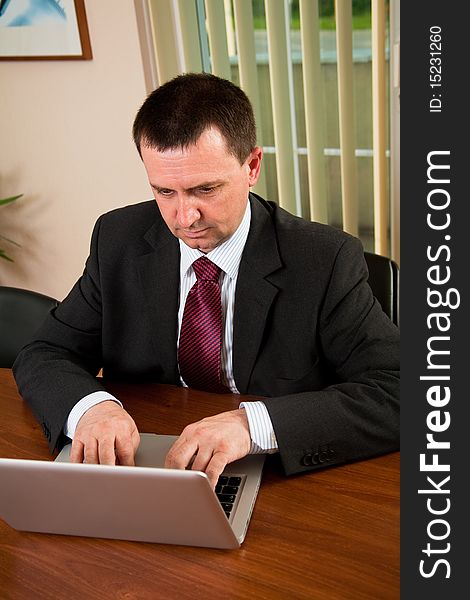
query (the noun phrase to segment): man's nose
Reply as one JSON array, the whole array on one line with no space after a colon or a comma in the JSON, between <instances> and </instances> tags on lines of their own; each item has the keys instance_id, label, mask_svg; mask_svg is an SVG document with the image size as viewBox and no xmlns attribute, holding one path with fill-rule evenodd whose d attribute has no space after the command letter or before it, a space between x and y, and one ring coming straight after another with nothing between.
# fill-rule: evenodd
<instances>
[{"instance_id":1,"label":"man's nose","mask_svg":"<svg viewBox=\"0 0 470 600\"><path fill-rule=\"evenodd\" d=\"M189 228L200 219L200 213L193 201L189 198L183 198L179 200L177 211L177 221L179 225L183 228Z\"/></svg>"}]
</instances>

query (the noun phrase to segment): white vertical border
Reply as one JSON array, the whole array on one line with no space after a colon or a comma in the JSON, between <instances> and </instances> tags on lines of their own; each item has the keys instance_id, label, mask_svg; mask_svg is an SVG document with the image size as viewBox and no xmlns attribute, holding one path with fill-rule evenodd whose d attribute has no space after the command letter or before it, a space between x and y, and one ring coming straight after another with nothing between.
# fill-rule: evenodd
<instances>
[{"instance_id":1,"label":"white vertical border","mask_svg":"<svg viewBox=\"0 0 470 600\"><path fill-rule=\"evenodd\" d=\"M140 48L142 60L146 90L148 94L155 89L159 84L155 53L155 49L149 8L147 0L134 0L135 9Z\"/></svg>"},{"instance_id":2,"label":"white vertical border","mask_svg":"<svg viewBox=\"0 0 470 600\"><path fill-rule=\"evenodd\" d=\"M358 215L357 182L355 152L356 141L355 136L353 70L352 33L352 0L335 0L337 55L338 99L341 160L341 178L343 221L343 230L355 236L359 236L358 225Z\"/></svg>"},{"instance_id":3,"label":"white vertical border","mask_svg":"<svg viewBox=\"0 0 470 600\"><path fill-rule=\"evenodd\" d=\"M273 117L274 135L276 147L276 158L279 204L283 208L294 214L301 216L301 208L300 187L294 99L291 55L290 48L290 24L288 0L267 0L265 4L266 23L268 40L269 70L273 111Z\"/></svg>"},{"instance_id":4,"label":"white vertical border","mask_svg":"<svg viewBox=\"0 0 470 600\"><path fill-rule=\"evenodd\" d=\"M371 10L372 26L372 101L373 107L372 112L373 134L373 179L374 201L374 239L375 253L385 256L389 256L388 241L388 228L390 220L389 204L386 189L387 166L386 161L386 80L385 73L386 69L385 52L385 0L372 0Z\"/></svg>"},{"instance_id":5,"label":"white vertical border","mask_svg":"<svg viewBox=\"0 0 470 600\"><path fill-rule=\"evenodd\" d=\"M390 193L391 215L390 227L391 245L391 258L400 265L400 0L390 0L390 123Z\"/></svg>"},{"instance_id":6,"label":"white vertical border","mask_svg":"<svg viewBox=\"0 0 470 600\"><path fill-rule=\"evenodd\" d=\"M328 216L325 165L324 150L324 126L325 114L323 98L320 50L320 34L318 4L318 0L300 0L300 12L302 55L302 64L307 154L309 199L311 220L328 224Z\"/></svg>"}]
</instances>

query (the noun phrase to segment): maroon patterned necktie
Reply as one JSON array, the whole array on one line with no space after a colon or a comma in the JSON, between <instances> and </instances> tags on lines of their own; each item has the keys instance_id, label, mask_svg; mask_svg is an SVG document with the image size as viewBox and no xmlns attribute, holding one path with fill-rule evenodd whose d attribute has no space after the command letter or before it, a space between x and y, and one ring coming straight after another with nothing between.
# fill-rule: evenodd
<instances>
[{"instance_id":1,"label":"maroon patterned necktie","mask_svg":"<svg viewBox=\"0 0 470 600\"><path fill-rule=\"evenodd\" d=\"M221 269L206 257L200 257L192 265L196 274L197 280L189 292L186 301L181 326L178 355L180 373L184 381L188 386L207 391L223 393L229 391L221 382L221 361L222 319L221 296L219 281L219 277Z\"/></svg>"}]
</instances>

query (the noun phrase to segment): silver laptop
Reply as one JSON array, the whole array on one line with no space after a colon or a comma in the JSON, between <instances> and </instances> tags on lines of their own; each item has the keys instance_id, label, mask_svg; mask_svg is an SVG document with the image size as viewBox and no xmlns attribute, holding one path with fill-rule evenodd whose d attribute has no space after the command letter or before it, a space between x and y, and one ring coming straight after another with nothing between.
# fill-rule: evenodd
<instances>
[{"instance_id":1,"label":"silver laptop","mask_svg":"<svg viewBox=\"0 0 470 600\"><path fill-rule=\"evenodd\" d=\"M251 455L229 464L214 493L205 473L199 471L168 469L163 468L165 455L177 437L152 434L141 434L141 442L136 455L136 467L83 464L73 464L69 462L70 445L64 447L55 461L12 459L0 458L0 517L17 530L139 541L221 548L237 548L243 542L259 488L265 455Z\"/></svg>"}]
</instances>

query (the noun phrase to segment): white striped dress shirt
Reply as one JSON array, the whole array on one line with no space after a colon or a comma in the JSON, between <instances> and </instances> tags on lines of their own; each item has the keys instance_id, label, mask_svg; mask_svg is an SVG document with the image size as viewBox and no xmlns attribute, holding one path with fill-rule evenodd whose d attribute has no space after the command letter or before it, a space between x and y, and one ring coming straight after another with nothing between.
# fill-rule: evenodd
<instances>
[{"instance_id":1,"label":"white striped dress shirt","mask_svg":"<svg viewBox=\"0 0 470 600\"><path fill-rule=\"evenodd\" d=\"M230 238L206 254L197 249L190 248L180 240L180 302L178 316L178 342L186 299L189 291L196 281L196 276L191 264L200 257L204 255L221 269L220 280L222 312L223 320L223 338L221 356L221 375L222 383L234 393L238 393L233 374L233 320L236 285L241 258L250 228L251 216L251 209L248 201L242 222ZM250 453L261 453L277 451L277 443L269 414L263 401L256 402L242 402L239 408L245 408L249 424L252 443ZM182 384L186 385L182 378Z\"/></svg>"},{"instance_id":2,"label":"white striped dress shirt","mask_svg":"<svg viewBox=\"0 0 470 600\"><path fill-rule=\"evenodd\" d=\"M232 356L233 344L233 319L236 284L242 254L249 233L251 218L251 209L249 200L242 221L232 236L207 254L203 253L199 250L190 248L180 240L180 298L178 316L178 344L185 303L189 291L196 281L196 277L192 264L196 260L202 256L206 256L221 269L220 280L223 323L223 338L221 356L221 372L222 383L228 387L232 393L239 393L234 380ZM277 443L269 414L263 401L255 402L242 402L239 408L244 408L248 419L252 443L250 453L269 453L277 451ZM72 438L79 420L86 410L105 400L114 400L122 406L121 402L106 392L93 392L79 401L70 412L64 432L68 437ZM186 386L182 378L181 383Z\"/></svg>"}]
</instances>

